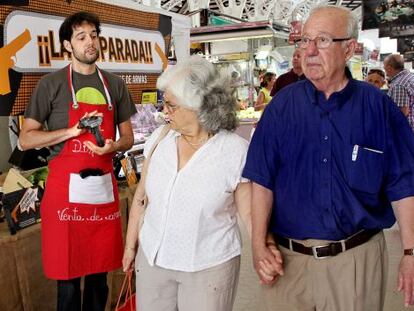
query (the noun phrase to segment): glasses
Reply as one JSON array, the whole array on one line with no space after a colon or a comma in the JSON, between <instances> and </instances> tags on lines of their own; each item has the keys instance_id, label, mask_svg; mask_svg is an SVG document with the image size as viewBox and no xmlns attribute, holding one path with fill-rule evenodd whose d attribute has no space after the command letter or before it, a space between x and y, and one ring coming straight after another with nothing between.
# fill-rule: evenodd
<instances>
[{"instance_id":1,"label":"glasses","mask_svg":"<svg viewBox=\"0 0 414 311\"><path fill-rule=\"evenodd\" d=\"M162 102L163 106L167 111L169 114L173 114L175 111L179 109L179 106L177 105L171 105L169 101L166 101L165 98Z\"/></svg>"},{"instance_id":2,"label":"glasses","mask_svg":"<svg viewBox=\"0 0 414 311\"><path fill-rule=\"evenodd\" d=\"M313 39L309 38L311 37L303 37L295 43L296 47L298 47L302 49L307 49L312 41L313 41L318 49L325 49L330 47L333 42L339 42L346 41L351 39L353 38L333 38L326 36L318 36Z\"/></svg>"}]
</instances>

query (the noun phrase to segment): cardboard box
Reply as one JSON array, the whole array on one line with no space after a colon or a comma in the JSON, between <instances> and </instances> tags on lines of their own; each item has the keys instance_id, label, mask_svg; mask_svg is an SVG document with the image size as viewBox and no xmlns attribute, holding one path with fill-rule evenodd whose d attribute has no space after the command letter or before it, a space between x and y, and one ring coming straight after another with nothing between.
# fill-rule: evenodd
<instances>
[{"instance_id":1,"label":"cardboard box","mask_svg":"<svg viewBox=\"0 0 414 311\"><path fill-rule=\"evenodd\" d=\"M40 222L40 202L43 195L43 189L40 187L34 186L32 187L26 188L5 194L2 199L4 212L11 234L15 234L18 230Z\"/></svg>"}]
</instances>

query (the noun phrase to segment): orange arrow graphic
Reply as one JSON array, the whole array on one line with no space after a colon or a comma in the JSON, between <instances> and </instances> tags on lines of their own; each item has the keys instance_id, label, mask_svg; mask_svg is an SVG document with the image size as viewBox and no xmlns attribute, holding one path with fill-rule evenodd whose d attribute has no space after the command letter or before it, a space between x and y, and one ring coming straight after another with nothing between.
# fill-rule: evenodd
<instances>
[{"instance_id":1,"label":"orange arrow graphic","mask_svg":"<svg viewBox=\"0 0 414 311\"><path fill-rule=\"evenodd\" d=\"M11 57L15 57L16 53L23 48L26 44L30 42L31 38L30 32L27 28L25 31L8 44L0 48L0 95L5 95L11 92L10 86L10 82L8 74L8 70L14 66L14 62Z\"/></svg>"},{"instance_id":2,"label":"orange arrow graphic","mask_svg":"<svg viewBox=\"0 0 414 311\"><path fill-rule=\"evenodd\" d=\"M163 63L163 70L165 70L166 69L168 64L168 60L165 54L161 48L158 44L159 43L155 43L155 50L156 52L160 57Z\"/></svg>"}]
</instances>

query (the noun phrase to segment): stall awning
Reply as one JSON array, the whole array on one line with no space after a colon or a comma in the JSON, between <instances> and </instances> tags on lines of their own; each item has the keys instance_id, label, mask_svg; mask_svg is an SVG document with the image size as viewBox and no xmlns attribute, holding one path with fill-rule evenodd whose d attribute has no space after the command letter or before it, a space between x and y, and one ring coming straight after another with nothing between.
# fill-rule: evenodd
<instances>
[{"instance_id":1,"label":"stall awning","mask_svg":"<svg viewBox=\"0 0 414 311\"><path fill-rule=\"evenodd\" d=\"M258 21L254 22L243 22L230 25L214 26L204 26L190 29L190 42L206 42L230 40L250 39L254 38L269 37L275 36L285 38L288 36L287 32L276 30L270 21Z\"/></svg>"}]
</instances>

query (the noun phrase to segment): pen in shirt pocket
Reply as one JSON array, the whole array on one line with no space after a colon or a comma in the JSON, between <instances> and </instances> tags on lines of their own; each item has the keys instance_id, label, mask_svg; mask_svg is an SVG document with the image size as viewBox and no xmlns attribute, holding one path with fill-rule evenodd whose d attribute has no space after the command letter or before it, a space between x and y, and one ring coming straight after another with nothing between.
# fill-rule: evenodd
<instances>
[{"instance_id":1,"label":"pen in shirt pocket","mask_svg":"<svg viewBox=\"0 0 414 311\"><path fill-rule=\"evenodd\" d=\"M358 145L354 145L352 155L352 161L356 161L358 156L358 153L360 146ZM361 147L363 149L372 152L380 154L383 154L383 151L370 148L365 147Z\"/></svg>"},{"instance_id":2,"label":"pen in shirt pocket","mask_svg":"<svg viewBox=\"0 0 414 311\"><path fill-rule=\"evenodd\" d=\"M383 154L383 151L375 149L364 147L362 148L365 149L365 150L380 154Z\"/></svg>"}]
</instances>

